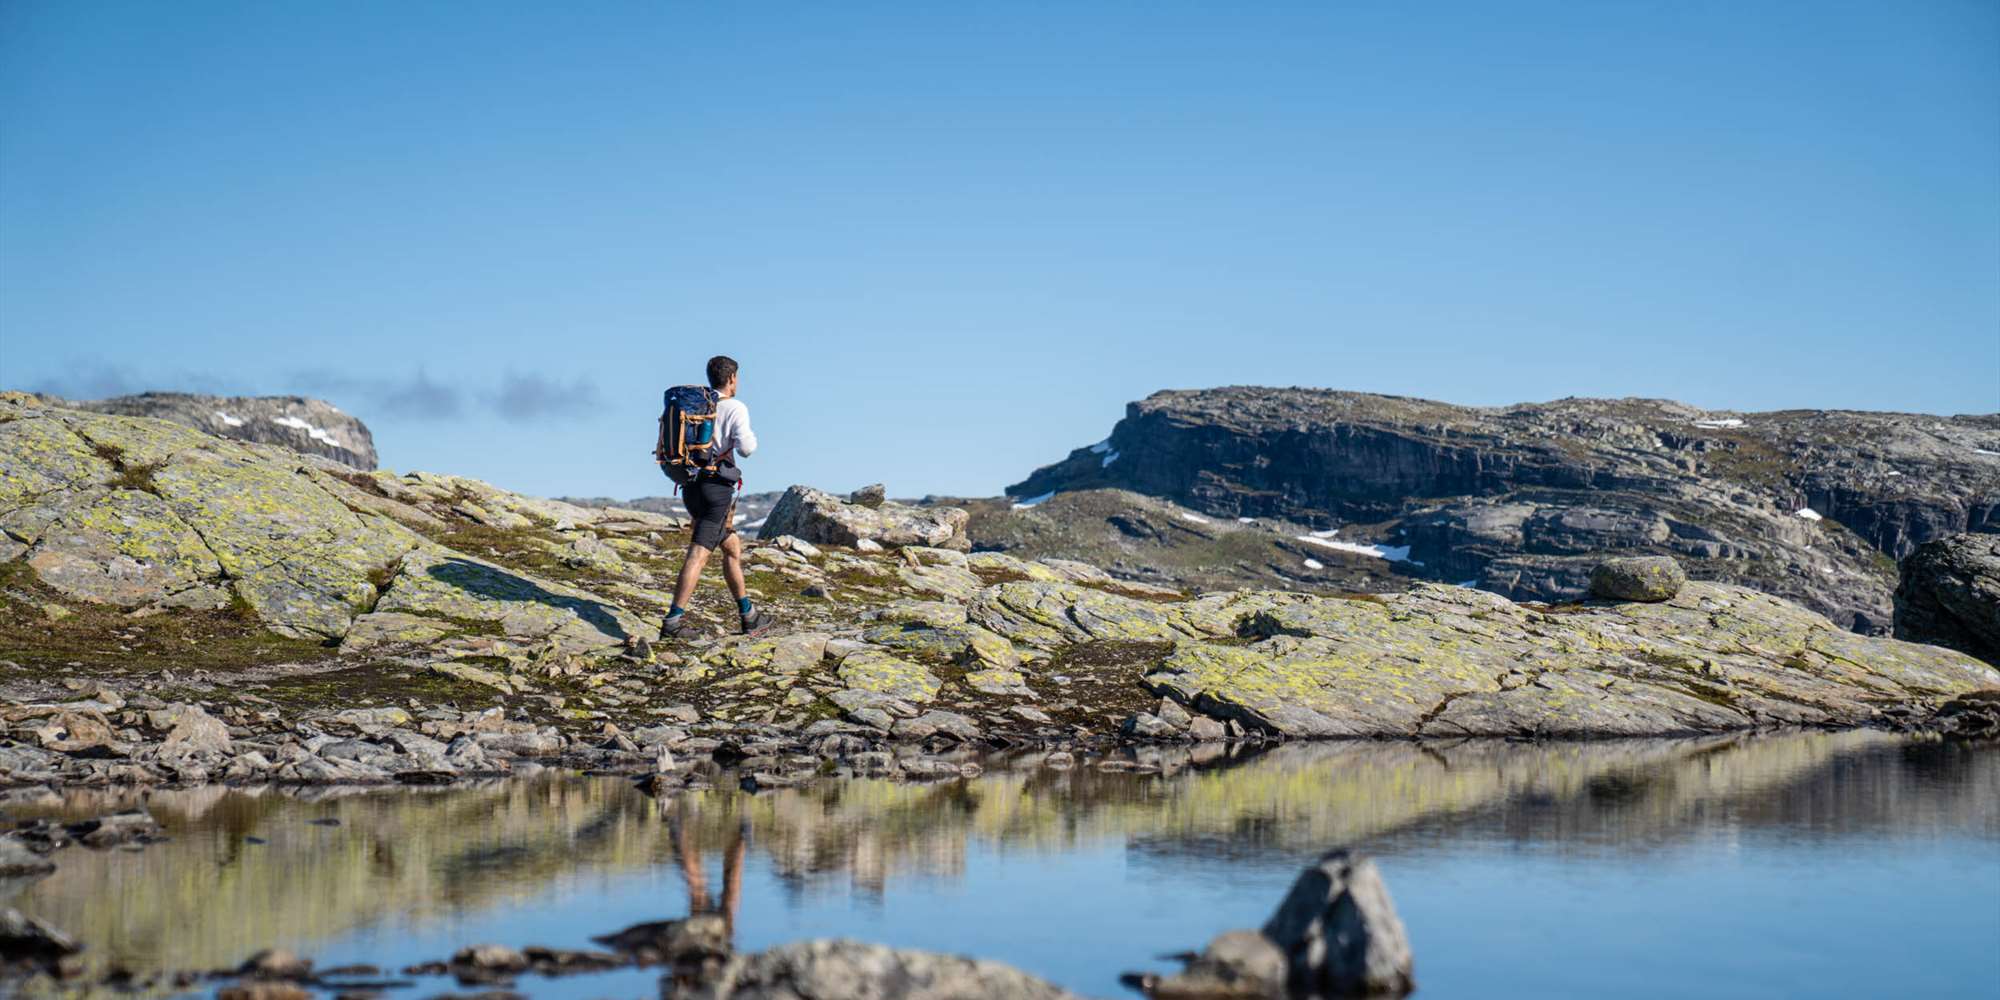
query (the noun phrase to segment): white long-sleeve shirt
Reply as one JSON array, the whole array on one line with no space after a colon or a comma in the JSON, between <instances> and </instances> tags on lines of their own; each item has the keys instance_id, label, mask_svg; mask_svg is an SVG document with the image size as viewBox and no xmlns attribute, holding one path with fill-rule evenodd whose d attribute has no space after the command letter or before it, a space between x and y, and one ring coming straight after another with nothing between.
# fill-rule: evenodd
<instances>
[{"instance_id":1,"label":"white long-sleeve shirt","mask_svg":"<svg viewBox=\"0 0 2000 1000\"><path fill-rule=\"evenodd\" d=\"M741 458L750 456L759 445L751 426L748 408L743 402L732 397L720 400L716 408L716 441L722 450L718 454L727 458Z\"/></svg>"}]
</instances>

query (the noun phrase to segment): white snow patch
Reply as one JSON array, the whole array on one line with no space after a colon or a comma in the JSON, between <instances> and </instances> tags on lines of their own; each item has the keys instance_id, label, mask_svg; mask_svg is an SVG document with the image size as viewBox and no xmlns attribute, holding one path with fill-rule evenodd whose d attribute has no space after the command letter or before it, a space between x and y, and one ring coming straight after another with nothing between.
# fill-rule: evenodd
<instances>
[{"instance_id":1,"label":"white snow patch","mask_svg":"<svg viewBox=\"0 0 2000 1000\"><path fill-rule=\"evenodd\" d=\"M2000 451L1986 450L1988 449L1973 448L1974 454L1978 454L1992 456L2000 456Z\"/></svg>"},{"instance_id":2,"label":"white snow patch","mask_svg":"<svg viewBox=\"0 0 2000 1000\"><path fill-rule=\"evenodd\" d=\"M1298 540L1328 548L1353 554L1382 559L1391 562L1400 562L1409 561L1410 546L1390 546L1368 543L1353 543L1318 537L1311 535L1297 536Z\"/></svg>"},{"instance_id":3,"label":"white snow patch","mask_svg":"<svg viewBox=\"0 0 2000 1000\"><path fill-rule=\"evenodd\" d=\"M299 418L289 416L277 417L273 422L278 425L305 431L314 440L336 447L341 447L340 443L327 432Z\"/></svg>"},{"instance_id":4,"label":"white snow patch","mask_svg":"<svg viewBox=\"0 0 2000 1000\"><path fill-rule=\"evenodd\" d=\"M761 528L768 520L768 516L760 518L742 525L740 527L745 530Z\"/></svg>"},{"instance_id":5,"label":"white snow patch","mask_svg":"<svg viewBox=\"0 0 2000 1000\"><path fill-rule=\"evenodd\" d=\"M1819 521L1823 519L1823 516L1812 508L1806 507L1798 510L1794 513L1799 517L1809 521Z\"/></svg>"},{"instance_id":6,"label":"white snow patch","mask_svg":"<svg viewBox=\"0 0 2000 1000\"><path fill-rule=\"evenodd\" d=\"M1089 446L1088 451L1093 454L1103 454L1110 449L1110 443L1108 438L1104 440Z\"/></svg>"},{"instance_id":7,"label":"white snow patch","mask_svg":"<svg viewBox=\"0 0 2000 1000\"><path fill-rule=\"evenodd\" d=\"M1477 587L1479 581L1476 577L1475 579L1460 582L1456 584L1457 587L1472 589Z\"/></svg>"},{"instance_id":8,"label":"white snow patch","mask_svg":"<svg viewBox=\"0 0 2000 1000\"><path fill-rule=\"evenodd\" d=\"M1310 532L1310 537L1322 539L1333 537L1338 534L1339 529L1335 528Z\"/></svg>"},{"instance_id":9,"label":"white snow patch","mask_svg":"<svg viewBox=\"0 0 2000 1000\"><path fill-rule=\"evenodd\" d=\"M1210 522L1208 518L1189 512L1177 512L1179 517L1191 523L1200 524L1209 524Z\"/></svg>"},{"instance_id":10,"label":"white snow patch","mask_svg":"<svg viewBox=\"0 0 2000 1000\"><path fill-rule=\"evenodd\" d=\"M223 411L215 411L214 415L227 427L239 427L245 425L243 420Z\"/></svg>"},{"instance_id":11,"label":"white snow patch","mask_svg":"<svg viewBox=\"0 0 2000 1000\"><path fill-rule=\"evenodd\" d=\"M1898 477L1903 475L1899 470L1889 470L1885 475L1889 477Z\"/></svg>"},{"instance_id":12,"label":"white snow patch","mask_svg":"<svg viewBox=\"0 0 2000 1000\"><path fill-rule=\"evenodd\" d=\"M1710 429L1724 429L1739 428L1745 426L1745 421L1738 418L1717 418L1692 421L1693 426Z\"/></svg>"},{"instance_id":13,"label":"white snow patch","mask_svg":"<svg viewBox=\"0 0 2000 1000\"><path fill-rule=\"evenodd\" d=\"M1320 570L1325 568L1323 563L1315 559L1307 558L1303 563L1306 568L1314 570Z\"/></svg>"},{"instance_id":14,"label":"white snow patch","mask_svg":"<svg viewBox=\"0 0 2000 1000\"><path fill-rule=\"evenodd\" d=\"M1244 523L1246 524L1253 523L1255 519L1251 517L1240 517L1236 519L1240 523Z\"/></svg>"},{"instance_id":15,"label":"white snow patch","mask_svg":"<svg viewBox=\"0 0 2000 1000\"><path fill-rule=\"evenodd\" d=\"M1012 509L1019 510L1029 509L1047 501L1055 495L1054 491L1012 503Z\"/></svg>"},{"instance_id":16,"label":"white snow patch","mask_svg":"<svg viewBox=\"0 0 2000 1000\"><path fill-rule=\"evenodd\" d=\"M1107 467L1117 460L1120 456L1119 452L1114 450L1106 454L1101 463L1101 467Z\"/></svg>"}]
</instances>

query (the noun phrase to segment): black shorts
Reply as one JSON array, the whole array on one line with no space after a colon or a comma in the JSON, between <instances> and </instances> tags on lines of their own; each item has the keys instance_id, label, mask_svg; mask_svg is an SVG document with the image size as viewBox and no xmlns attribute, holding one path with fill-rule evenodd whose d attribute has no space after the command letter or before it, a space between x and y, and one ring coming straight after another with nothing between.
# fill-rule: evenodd
<instances>
[{"instance_id":1,"label":"black shorts","mask_svg":"<svg viewBox=\"0 0 2000 1000\"><path fill-rule=\"evenodd\" d=\"M692 520L692 544L712 549L716 548L733 530L733 507L736 494L733 484L704 477L684 489L683 496L686 508Z\"/></svg>"}]
</instances>

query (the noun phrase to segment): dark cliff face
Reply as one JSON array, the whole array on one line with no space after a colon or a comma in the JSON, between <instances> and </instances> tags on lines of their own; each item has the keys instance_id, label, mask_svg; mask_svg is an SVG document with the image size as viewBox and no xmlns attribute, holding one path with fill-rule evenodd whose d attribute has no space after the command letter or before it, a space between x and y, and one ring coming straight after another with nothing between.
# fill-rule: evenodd
<instances>
[{"instance_id":1,"label":"dark cliff face","mask_svg":"<svg viewBox=\"0 0 2000 1000\"><path fill-rule=\"evenodd\" d=\"M1571 399L1498 408L1471 408L1414 399L1322 390L1233 387L1159 393L1133 404L1108 438L1007 488L1016 497L1099 487L1121 488L1169 499L1215 516L1276 518L1319 529L1363 525L1381 541L1410 545L1416 576L1480 585L1518 599L1566 600L1583 594L1591 561L1607 551L1674 555L1698 578L1744 583L1799 600L1859 630L1880 631L1889 625L1895 561L1931 539L1957 532L2000 529L2000 416L1949 417L1843 411L1715 413L1669 401Z\"/></svg>"},{"instance_id":2,"label":"dark cliff face","mask_svg":"<svg viewBox=\"0 0 2000 1000\"><path fill-rule=\"evenodd\" d=\"M320 400L294 396L248 397L220 397L178 393L152 392L103 400L63 404L100 413L163 419L226 438L283 447L302 453L319 455L363 471L373 471L379 462L370 431L361 421Z\"/></svg>"},{"instance_id":3,"label":"dark cliff face","mask_svg":"<svg viewBox=\"0 0 2000 1000\"><path fill-rule=\"evenodd\" d=\"M1896 595L1894 631L1897 638L1952 648L2000 665L2000 534L1966 533L1928 542L1901 564L1901 580Z\"/></svg>"}]
</instances>

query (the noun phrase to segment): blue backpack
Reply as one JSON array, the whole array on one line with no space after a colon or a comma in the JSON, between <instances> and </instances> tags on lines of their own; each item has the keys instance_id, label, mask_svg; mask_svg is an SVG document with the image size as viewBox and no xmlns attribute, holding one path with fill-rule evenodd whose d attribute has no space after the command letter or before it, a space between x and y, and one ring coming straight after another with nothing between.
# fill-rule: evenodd
<instances>
[{"instance_id":1,"label":"blue backpack","mask_svg":"<svg viewBox=\"0 0 2000 1000\"><path fill-rule=\"evenodd\" d=\"M721 460L716 441L716 412L720 397L717 391L706 386L686 385L666 389L655 456L664 473L678 486L687 486L705 474L729 479L734 466Z\"/></svg>"}]
</instances>

